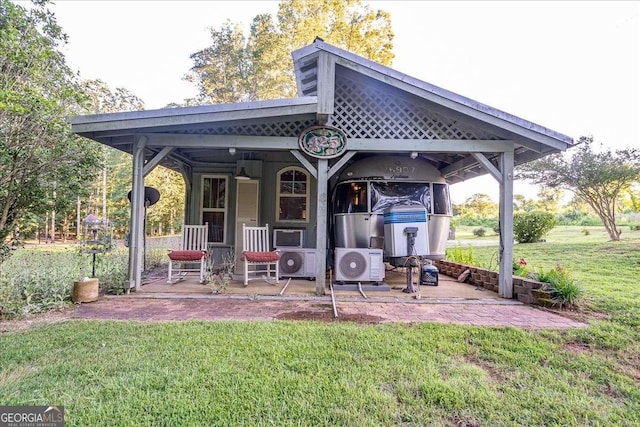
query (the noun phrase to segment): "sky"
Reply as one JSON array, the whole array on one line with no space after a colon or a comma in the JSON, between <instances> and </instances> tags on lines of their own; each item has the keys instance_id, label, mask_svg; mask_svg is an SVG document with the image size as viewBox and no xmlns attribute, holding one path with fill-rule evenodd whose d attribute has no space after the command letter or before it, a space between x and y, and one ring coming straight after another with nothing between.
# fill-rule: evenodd
<instances>
[{"instance_id":1,"label":"sky","mask_svg":"<svg viewBox=\"0 0 640 427\"><path fill-rule=\"evenodd\" d=\"M596 141L614 149L640 147L640 65L640 1L588 1L389 1L364 1L374 9L381 9L390 12L395 37L393 41L395 57L392 68L411 76L578 139L582 135L593 135ZM210 45L209 29L218 29L226 20L248 27L254 16L260 13L277 13L278 1L58 1L50 7L70 41L63 50L70 66L79 72L82 78L103 80L112 88L125 87L144 101L147 109L155 109L196 95L196 87L182 79L192 65L190 54ZM497 200L498 184L486 175L451 187L453 201L460 203L472 194L485 193ZM533 198L537 189L517 180L513 192Z\"/></svg>"}]
</instances>

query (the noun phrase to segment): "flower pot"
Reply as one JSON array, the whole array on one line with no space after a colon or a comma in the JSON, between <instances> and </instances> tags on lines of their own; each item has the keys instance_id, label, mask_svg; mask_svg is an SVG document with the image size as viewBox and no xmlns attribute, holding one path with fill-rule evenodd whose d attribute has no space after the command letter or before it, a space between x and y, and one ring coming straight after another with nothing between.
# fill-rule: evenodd
<instances>
[{"instance_id":1,"label":"flower pot","mask_svg":"<svg viewBox=\"0 0 640 427\"><path fill-rule=\"evenodd\" d=\"M72 299L73 303L81 303L92 302L98 300L99 292L99 279L94 278L77 281L74 281L74 284L72 294Z\"/></svg>"}]
</instances>

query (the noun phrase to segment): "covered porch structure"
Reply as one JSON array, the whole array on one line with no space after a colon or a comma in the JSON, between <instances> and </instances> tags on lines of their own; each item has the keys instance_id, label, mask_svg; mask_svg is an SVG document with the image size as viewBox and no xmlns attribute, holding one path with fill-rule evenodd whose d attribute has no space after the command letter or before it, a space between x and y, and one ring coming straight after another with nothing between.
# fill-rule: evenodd
<instances>
[{"instance_id":1,"label":"covered porch structure","mask_svg":"<svg viewBox=\"0 0 640 427\"><path fill-rule=\"evenodd\" d=\"M513 167L568 148L574 143L572 138L396 71L316 39L312 44L292 53L297 84L298 98L82 116L72 119L73 132L133 155L128 289L141 290L143 266L144 177L154 168L161 165L181 173L186 184L185 224L216 223L210 232L211 256L219 258L238 252L239 229L245 221L275 228L301 230L303 248L313 248L318 255L315 264L315 293L322 296L327 288L328 258L332 256L328 218L332 178L360 156L394 154L425 159L451 184L488 173L500 184L500 264L499 296L513 298L512 267L513 243ZM338 128L347 137L345 150L336 157L313 157L301 149L299 138L305 130L318 125ZM292 220L278 214L284 198L280 191L281 177L298 172L306 177L302 215ZM234 179L243 169L250 179L239 181Z\"/></svg>"}]
</instances>

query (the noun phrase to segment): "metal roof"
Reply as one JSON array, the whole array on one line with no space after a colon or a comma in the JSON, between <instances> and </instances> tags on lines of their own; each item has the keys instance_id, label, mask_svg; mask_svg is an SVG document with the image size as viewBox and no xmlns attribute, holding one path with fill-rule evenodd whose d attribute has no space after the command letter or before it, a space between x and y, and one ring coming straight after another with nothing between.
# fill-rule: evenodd
<instances>
[{"instance_id":1,"label":"metal roof","mask_svg":"<svg viewBox=\"0 0 640 427\"><path fill-rule=\"evenodd\" d=\"M572 138L531 122L414 78L316 39L312 44L292 53L299 97L295 98L243 103L210 105L92 115L76 116L71 120L72 132L130 153L134 139L142 134L148 138L147 154L151 155L171 146L171 152L161 164L177 170L183 165L205 167L236 159L227 156L230 147L255 152L254 158L267 156L269 152L297 150L297 137L306 128L319 123L328 115L328 123L345 131L352 149L371 152L416 152L433 163L451 184L486 173L475 155L480 150L489 161L495 164L498 154L507 143L513 145L516 165L568 148L574 143ZM321 94L317 89L328 81L331 85ZM329 106L323 104L328 99L332 102ZM324 115L328 107L330 114Z\"/></svg>"}]
</instances>

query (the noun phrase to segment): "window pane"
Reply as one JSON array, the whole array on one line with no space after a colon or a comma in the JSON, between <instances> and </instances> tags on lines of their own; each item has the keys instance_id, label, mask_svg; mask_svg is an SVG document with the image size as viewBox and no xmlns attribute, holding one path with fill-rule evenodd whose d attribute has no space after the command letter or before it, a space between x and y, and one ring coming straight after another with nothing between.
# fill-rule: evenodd
<instances>
[{"instance_id":1,"label":"window pane","mask_svg":"<svg viewBox=\"0 0 640 427\"><path fill-rule=\"evenodd\" d=\"M294 177L294 171L288 170L290 171L286 171L281 174L281 181L293 181Z\"/></svg>"},{"instance_id":2,"label":"window pane","mask_svg":"<svg viewBox=\"0 0 640 427\"><path fill-rule=\"evenodd\" d=\"M280 207L279 214L279 220L306 220L306 197L281 197L279 207Z\"/></svg>"},{"instance_id":3,"label":"window pane","mask_svg":"<svg viewBox=\"0 0 640 427\"><path fill-rule=\"evenodd\" d=\"M433 186L434 214L451 214L450 205L448 186L445 184L440 184L434 183Z\"/></svg>"},{"instance_id":4,"label":"window pane","mask_svg":"<svg viewBox=\"0 0 640 427\"><path fill-rule=\"evenodd\" d=\"M220 243L224 242L224 212L203 212L202 216L203 218L202 220L203 224L208 222L208 242Z\"/></svg>"},{"instance_id":5,"label":"window pane","mask_svg":"<svg viewBox=\"0 0 640 427\"><path fill-rule=\"evenodd\" d=\"M297 182L293 184L293 194L304 195L306 195L307 192L306 187L306 182L302 181L304 182Z\"/></svg>"},{"instance_id":6,"label":"window pane","mask_svg":"<svg viewBox=\"0 0 640 427\"><path fill-rule=\"evenodd\" d=\"M279 173L280 183L279 187L280 195L278 205L279 209L278 214L278 220L306 220L306 206L308 190L307 185L308 176L305 172L291 169Z\"/></svg>"},{"instance_id":7,"label":"window pane","mask_svg":"<svg viewBox=\"0 0 640 427\"><path fill-rule=\"evenodd\" d=\"M293 184L289 182L281 182L280 187L280 193L283 194L293 194Z\"/></svg>"},{"instance_id":8,"label":"window pane","mask_svg":"<svg viewBox=\"0 0 640 427\"><path fill-rule=\"evenodd\" d=\"M203 208L216 208L225 209L226 181L224 178L205 178L203 184Z\"/></svg>"},{"instance_id":9,"label":"window pane","mask_svg":"<svg viewBox=\"0 0 640 427\"><path fill-rule=\"evenodd\" d=\"M216 179L217 183L217 187L215 207L218 208L223 209L225 208L226 180L224 179Z\"/></svg>"},{"instance_id":10,"label":"window pane","mask_svg":"<svg viewBox=\"0 0 640 427\"><path fill-rule=\"evenodd\" d=\"M211 180L207 178L205 178L203 184L203 207L207 208L210 207L211 203Z\"/></svg>"},{"instance_id":11,"label":"window pane","mask_svg":"<svg viewBox=\"0 0 640 427\"><path fill-rule=\"evenodd\" d=\"M335 213L358 213L367 212L368 208L367 203L367 186L366 182L359 182L357 183L348 183L339 185L335 194L334 204L335 208Z\"/></svg>"},{"instance_id":12,"label":"window pane","mask_svg":"<svg viewBox=\"0 0 640 427\"><path fill-rule=\"evenodd\" d=\"M372 193L371 200L371 211L375 213L381 213L392 206L411 205L422 205L426 208L428 213L431 213L430 193L429 184L425 183L391 182L371 182L371 189Z\"/></svg>"}]
</instances>

